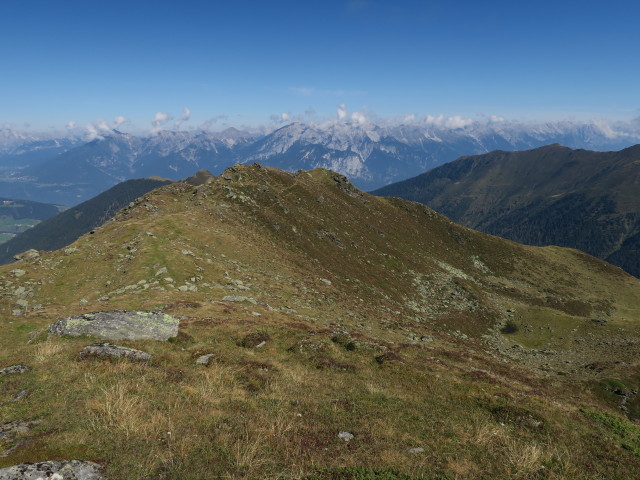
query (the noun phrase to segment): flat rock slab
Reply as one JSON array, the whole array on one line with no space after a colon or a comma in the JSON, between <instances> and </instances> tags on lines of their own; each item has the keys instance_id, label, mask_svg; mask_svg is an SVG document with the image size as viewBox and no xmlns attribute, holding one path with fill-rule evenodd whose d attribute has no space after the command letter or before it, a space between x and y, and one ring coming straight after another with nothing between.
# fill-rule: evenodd
<instances>
[{"instance_id":1,"label":"flat rock slab","mask_svg":"<svg viewBox=\"0 0 640 480\"><path fill-rule=\"evenodd\" d=\"M26 463L0 469L0 480L89 480L105 480L103 479L101 466L93 462L73 460L69 461L47 461L36 463Z\"/></svg>"},{"instance_id":2,"label":"flat rock slab","mask_svg":"<svg viewBox=\"0 0 640 480\"><path fill-rule=\"evenodd\" d=\"M253 304L257 304L256 300L250 297L237 295L229 295L231 296L226 296L222 299L223 301L234 302L245 302Z\"/></svg>"},{"instance_id":3,"label":"flat rock slab","mask_svg":"<svg viewBox=\"0 0 640 480\"><path fill-rule=\"evenodd\" d=\"M0 376L1 376L9 374L14 374L23 373L29 370L29 367L24 365L17 364L0 369Z\"/></svg>"},{"instance_id":4,"label":"flat rock slab","mask_svg":"<svg viewBox=\"0 0 640 480\"><path fill-rule=\"evenodd\" d=\"M107 340L156 340L165 341L178 335L179 320L170 315L155 311L137 311L116 310L110 311L86 313L65 318L53 323L49 328L50 333L57 335L66 335L73 336L88 335Z\"/></svg>"},{"instance_id":5,"label":"flat rock slab","mask_svg":"<svg viewBox=\"0 0 640 480\"><path fill-rule=\"evenodd\" d=\"M214 353L209 353L211 354L206 354L201 356L197 358L195 363L199 365L201 365L208 366L211 360L215 355Z\"/></svg>"},{"instance_id":6,"label":"flat rock slab","mask_svg":"<svg viewBox=\"0 0 640 480\"><path fill-rule=\"evenodd\" d=\"M153 357L149 354L140 350L115 345L108 343L96 343L85 347L77 356L82 359L90 357L109 358L124 358L136 361L149 361Z\"/></svg>"}]
</instances>

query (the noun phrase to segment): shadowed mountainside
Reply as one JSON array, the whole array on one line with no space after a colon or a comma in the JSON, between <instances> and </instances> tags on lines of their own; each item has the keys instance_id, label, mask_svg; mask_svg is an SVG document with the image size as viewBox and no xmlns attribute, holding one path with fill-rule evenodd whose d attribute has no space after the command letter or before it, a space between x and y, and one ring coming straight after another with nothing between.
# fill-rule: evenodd
<instances>
[{"instance_id":1,"label":"shadowed mountainside","mask_svg":"<svg viewBox=\"0 0 640 480\"><path fill-rule=\"evenodd\" d=\"M598 152L570 149L556 144L522 152L497 151L482 155L464 157L408 180L387 186L373 192L377 195L395 196L423 203L454 220L474 229L531 245L556 245L577 248L620 267L640 277L640 145L615 152Z\"/></svg>"}]
</instances>

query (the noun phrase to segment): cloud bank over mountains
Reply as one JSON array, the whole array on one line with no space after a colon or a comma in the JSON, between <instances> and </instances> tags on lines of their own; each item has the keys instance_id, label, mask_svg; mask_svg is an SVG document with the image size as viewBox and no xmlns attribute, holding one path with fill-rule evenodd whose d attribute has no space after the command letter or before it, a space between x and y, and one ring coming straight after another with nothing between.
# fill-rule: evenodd
<instances>
[{"instance_id":1,"label":"cloud bank over mountains","mask_svg":"<svg viewBox=\"0 0 640 480\"><path fill-rule=\"evenodd\" d=\"M514 129L534 129L543 126L592 126L607 138L616 139L628 138L631 142L635 138L640 138L640 116L630 120L618 120L602 119L551 121L515 120L496 115L477 114L474 118L456 115L408 113L396 116L380 116L366 108L350 112L345 103L337 104L334 117L320 118L312 107L301 113L285 111L270 115L268 120L258 125L248 125L232 120L232 116L221 114L208 118L204 121L192 121L192 109L184 105L180 114L163 111L157 111L147 123L140 125L123 115L118 115L110 122L100 118L83 125L74 120L69 120L62 129L51 128L48 132L35 132L30 128L13 127L6 123L2 130L15 132L19 135L37 139L49 139L59 137L75 137L88 141L102 138L114 129L140 136L156 135L160 132L177 130L217 132L232 127L258 135L266 135L290 123L302 123L317 128L324 129L336 124L350 124L370 128L376 127L391 128L403 126L436 130L446 130L475 129L484 127ZM11 135L6 133L0 136L0 146L10 140Z\"/></svg>"}]
</instances>

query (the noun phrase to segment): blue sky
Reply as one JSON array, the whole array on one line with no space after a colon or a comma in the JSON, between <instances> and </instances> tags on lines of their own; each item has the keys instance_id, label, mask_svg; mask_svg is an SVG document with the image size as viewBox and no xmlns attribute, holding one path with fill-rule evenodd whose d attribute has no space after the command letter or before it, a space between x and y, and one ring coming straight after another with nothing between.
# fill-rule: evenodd
<instances>
[{"instance_id":1,"label":"blue sky","mask_svg":"<svg viewBox=\"0 0 640 480\"><path fill-rule=\"evenodd\" d=\"M156 117L164 127L174 125L187 107L191 113L181 128L194 127L207 122L214 127L268 124L272 116L320 119L334 117L339 104L346 104L346 110L363 112L368 118L428 114L481 118L482 114L525 120L591 119L628 119L640 116L640 1L397 1L357 0L316 2L262 1L148 1L2 0L0 19L0 125L33 129L62 128L71 120L79 126L102 119L111 125L116 117L127 117L124 130L149 130L158 111L174 118Z\"/></svg>"}]
</instances>

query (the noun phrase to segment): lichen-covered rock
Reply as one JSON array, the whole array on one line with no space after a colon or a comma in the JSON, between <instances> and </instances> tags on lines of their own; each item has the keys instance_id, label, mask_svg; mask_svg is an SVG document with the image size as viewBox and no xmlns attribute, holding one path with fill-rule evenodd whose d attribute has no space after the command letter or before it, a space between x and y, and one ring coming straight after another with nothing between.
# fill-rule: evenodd
<instances>
[{"instance_id":1,"label":"lichen-covered rock","mask_svg":"<svg viewBox=\"0 0 640 480\"><path fill-rule=\"evenodd\" d=\"M250 297L237 295L229 295L231 296L226 296L222 299L223 301L232 302L244 302L253 304L257 304L256 300Z\"/></svg>"},{"instance_id":2,"label":"lichen-covered rock","mask_svg":"<svg viewBox=\"0 0 640 480\"><path fill-rule=\"evenodd\" d=\"M165 341L178 335L179 320L165 313L152 311L137 311L115 310L113 311L95 312L77 315L62 319L52 324L49 329L50 333L58 335L68 335L72 336L89 335L108 340L132 340L147 339Z\"/></svg>"},{"instance_id":3,"label":"lichen-covered rock","mask_svg":"<svg viewBox=\"0 0 640 480\"><path fill-rule=\"evenodd\" d=\"M28 432L30 427L33 422L21 420L9 422L8 423L0 424L0 441L4 442L6 440Z\"/></svg>"},{"instance_id":4,"label":"lichen-covered rock","mask_svg":"<svg viewBox=\"0 0 640 480\"><path fill-rule=\"evenodd\" d=\"M0 469L0 480L36 480L40 479L55 480L103 480L102 471L101 467L97 463L86 461L70 460L72 461L46 461L35 463L26 463Z\"/></svg>"},{"instance_id":5,"label":"lichen-covered rock","mask_svg":"<svg viewBox=\"0 0 640 480\"><path fill-rule=\"evenodd\" d=\"M149 361L153 357L149 354L140 350L115 345L108 343L95 343L84 348L77 356L82 359L91 357L124 358L136 361Z\"/></svg>"},{"instance_id":6,"label":"lichen-covered rock","mask_svg":"<svg viewBox=\"0 0 640 480\"><path fill-rule=\"evenodd\" d=\"M29 367L24 365L18 364L10 366L0 369L0 376L2 376L8 374L12 374L23 373L29 370Z\"/></svg>"},{"instance_id":7,"label":"lichen-covered rock","mask_svg":"<svg viewBox=\"0 0 640 480\"><path fill-rule=\"evenodd\" d=\"M30 249L26 251L18 254L14 256L15 261L27 260L31 260L40 257L40 255L38 251L34 249Z\"/></svg>"}]
</instances>

